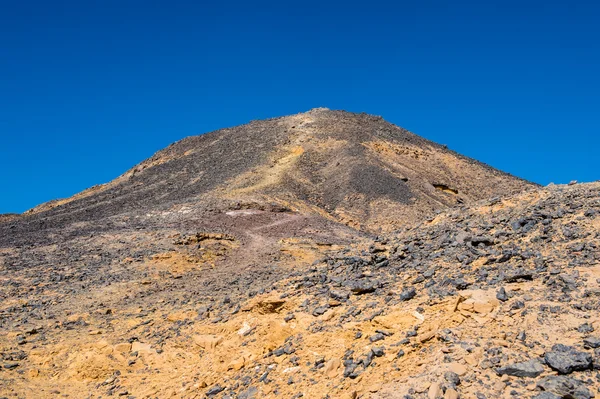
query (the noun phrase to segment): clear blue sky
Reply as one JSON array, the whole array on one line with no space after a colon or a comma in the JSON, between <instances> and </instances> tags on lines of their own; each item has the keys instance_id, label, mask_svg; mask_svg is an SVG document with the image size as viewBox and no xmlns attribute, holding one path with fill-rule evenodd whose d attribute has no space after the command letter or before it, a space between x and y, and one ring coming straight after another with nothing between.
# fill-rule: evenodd
<instances>
[{"instance_id":1,"label":"clear blue sky","mask_svg":"<svg viewBox=\"0 0 600 399\"><path fill-rule=\"evenodd\" d=\"M393 1L343 2L231 1L227 2L123 0L49 1L2 1L0 15L0 213L20 212L52 198L66 197L95 184L107 182L160 149L181 138L258 119L302 112L318 106L376 114L427 138L516 175L542 184L600 180L600 4L592 1Z\"/></svg>"}]
</instances>

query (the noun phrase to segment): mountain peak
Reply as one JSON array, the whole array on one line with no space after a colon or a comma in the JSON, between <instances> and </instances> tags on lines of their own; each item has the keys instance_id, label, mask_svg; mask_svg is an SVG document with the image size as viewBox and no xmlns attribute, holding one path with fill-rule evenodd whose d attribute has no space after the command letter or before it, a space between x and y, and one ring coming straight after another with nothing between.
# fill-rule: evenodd
<instances>
[{"instance_id":1,"label":"mountain peak","mask_svg":"<svg viewBox=\"0 0 600 399\"><path fill-rule=\"evenodd\" d=\"M45 219L45 226L62 226L66 223L95 220L122 215L137 215L184 204L200 208L209 203L217 207L230 202L278 203L292 209L316 209L330 219L360 230L373 231L389 231L418 220L439 210L493 196L513 194L534 185L462 156L375 116L316 108L304 113L254 122L184 139L160 151L110 183L94 187L70 198L41 205L26 213L26 217Z\"/></svg>"}]
</instances>

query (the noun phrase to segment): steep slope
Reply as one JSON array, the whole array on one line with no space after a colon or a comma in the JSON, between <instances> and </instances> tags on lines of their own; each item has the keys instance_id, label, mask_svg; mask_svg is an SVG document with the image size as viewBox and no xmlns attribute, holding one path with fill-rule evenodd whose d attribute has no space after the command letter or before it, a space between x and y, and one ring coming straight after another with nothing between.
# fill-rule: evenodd
<instances>
[{"instance_id":1,"label":"steep slope","mask_svg":"<svg viewBox=\"0 0 600 399\"><path fill-rule=\"evenodd\" d=\"M516 193L535 186L448 150L374 116L321 109L316 109L306 113L247 124L185 139L168 147L110 183L87 190L69 199L49 202L27 212L19 222L11 227L11 239L34 230L38 236L49 229L59 229L76 222L92 222L125 215L137 217L150 211L167 210L171 207L184 204L224 209L236 203L278 204L290 209L320 214L324 217L359 229L390 231L438 210L461 203L467 203L489 197ZM0 225L0 237L5 237L6 226Z\"/></svg>"}]
</instances>

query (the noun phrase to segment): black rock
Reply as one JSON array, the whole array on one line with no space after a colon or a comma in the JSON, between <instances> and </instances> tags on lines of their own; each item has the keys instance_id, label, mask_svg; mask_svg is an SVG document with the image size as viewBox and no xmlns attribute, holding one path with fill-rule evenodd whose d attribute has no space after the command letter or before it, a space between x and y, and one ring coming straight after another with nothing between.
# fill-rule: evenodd
<instances>
[{"instance_id":1,"label":"black rock","mask_svg":"<svg viewBox=\"0 0 600 399\"><path fill-rule=\"evenodd\" d=\"M375 347L371 349L371 353L376 357L380 357L384 355L385 353L385 351L383 347Z\"/></svg>"},{"instance_id":2,"label":"black rock","mask_svg":"<svg viewBox=\"0 0 600 399\"><path fill-rule=\"evenodd\" d=\"M365 356L358 361L358 363L362 363L363 367L366 368L371 365L374 355L372 351L369 351Z\"/></svg>"},{"instance_id":3,"label":"black rock","mask_svg":"<svg viewBox=\"0 0 600 399\"><path fill-rule=\"evenodd\" d=\"M354 295L360 295L374 292L378 288L382 285L378 280L352 280L347 282L346 281L346 286L351 290Z\"/></svg>"},{"instance_id":4,"label":"black rock","mask_svg":"<svg viewBox=\"0 0 600 399\"><path fill-rule=\"evenodd\" d=\"M249 387L248 389L242 392L238 395L238 399L255 399L258 392L257 388L253 387Z\"/></svg>"},{"instance_id":5,"label":"black rock","mask_svg":"<svg viewBox=\"0 0 600 399\"><path fill-rule=\"evenodd\" d=\"M294 319L295 319L295 315L293 313L289 313L284 317L284 321L288 322Z\"/></svg>"},{"instance_id":6,"label":"black rock","mask_svg":"<svg viewBox=\"0 0 600 399\"><path fill-rule=\"evenodd\" d=\"M216 395L221 392L225 390L225 388L224 388L219 385L215 385L206 392L206 396L212 396Z\"/></svg>"},{"instance_id":7,"label":"black rock","mask_svg":"<svg viewBox=\"0 0 600 399\"><path fill-rule=\"evenodd\" d=\"M470 242L472 246L476 247L480 245L481 244L483 244L483 246L487 246L494 245L495 241L492 237L484 236L479 236L477 237L473 237L469 239Z\"/></svg>"},{"instance_id":8,"label":"black rock","mask_svg":"<svg viewBox=\"0 0 600 399\"><path fill-rule=\"evenodd\" d=\"M459 385L460 383L460 379L459 375L451 371L447 371L444 375L444 376L446 380L447 381L455 386Z\"/></svg>"},{"instance_id":9,"label":"black rock","mask_svg":"<svg viewBox=\"0 0 600 399\"><path fill-rule=\"evenodd\" d=\"M595 216L598 213L595 210L591 209L587 210L584 214L584 216L589 217Z\"/></svg>"},{"instance_id":10,"label":"black rock","mask_svg":"<svg viewBox=\"0 0 600 399\"><path fill-rule=\"evenodd\" d=\"M545 391L556 395L561 398L580 399L592 399L594 396L586 386L582 382L566 376L548 376L539 381L536 385Z\"/></svg>"},{"instance_id":11,"label":"black rock","mask_svg":"<svg viewBox=\"0 0 600 399\"><path fill-rule=\"evenodd\" d=\"M370 337L369 338L370 342L376 342L385 339L385 337L382 333L378 333Z\"/></svg>"},{"instance_id":12,"label":"black rock","mask_svg":"<svg viewBox=\"0 0 600 399\"><path fill-rule=\"evenodd\" d=\"M509 299L505 289L506 288L502 287L497 291L496 296L496 298L501 301L504 302L508 300Z\"/></svg>"},{"instance_id":13,"label":"black rock","mask_svg":"<svg viewBox=\"0 0 600 399\"><path fill-rule=\"evenodd\" d=\"M346 378L356 378L355 371L357 367L357 364L352 361L354 360L349 359L344 362L345 368L343 375Z\"/></svg>"},{"instance_id":14,"label":"black rock","mask_svg":"<svg viewBox=\"0 0 600 399\"><path fill-rule=\"evenodd\" d=\"M583 339L584 347L586 348L600 348L600 338L596 337L587 337Z\"/></svg>"},{"instance_id":15,"label":"black rock","mask_svg":"<svg viewBox=\"0 0 600 399\"><path fill-rule=\"evenodd\" d=\"M589 323L584 323L578 327L577 331L581 333L590 333L594 331L594 330L593 326Z\"/></svg>"},{"instance_id":16,"label":"black rock","mask_svg":"<svg viewBox=\"0 0 600 399\"><path fill-rule=\"evenodd\" d=\"M513 270L509 272L504 275L503 280L508 283L510 283L522 281L529 281L533 280L534 273L532 271L521 269L516 269L518 270Z\"/></svg>"},{"instance_id":17,"label":"black rock","mask_svg":"<svg viewBox=\"0 0 600 399\"><path fill-rule=\"evenodd\" d=\"M593 368L596 370L600 370L600 348L596 348L595 350L594 348L593 359Z\"/></svg>"},{"instance_id":18,"label":"black rock","mask_svg":"<svg viewBox=\"0 0 600 399\"><path fill-rule=\"evenodd\" d=\"M507 375L519 377L525 377L534 378L538 376L543 373L544 369L542 364L536 360L529 360L529 361L518 363L516 363L499 368L495 371L500 375Z\"/></svg>"},{"instance_id":19,"label":"black rock","mask_svg":"<svg viewBox=\"0 0 600 399\"><path fill-rule=\"evenodd\" d=\"M313 316L319 316L325 313L328 309L328 307L324 306L320 306L322 307L317 307L312 313Z\"/></svg>"},{"instance_id":20,"label":"black rock","mask_svg":"<svg viewBox=\"0 0 600 399\"><path fill-rule=\"evenodd\" d=\"M403 290L400 294L400 299L403 301L407 301L415 297L416 295L416 291L414 287L410 287L403 289Z\"/></svg>"},{"instance_id":21,"label":"black rock","mask_svg":"<svg viewBox=\"0 0 600 399\"><path fill-rule=\"evenodd\" d=\"M550 392L541 392L541 393L533 397L532 399L562 399L562 396L559 396Z\"/></svg>"},{"instance_id":22,"label":"black rock","mask_svg":"<svg viewBox=\"0 0 600 399\"><path fill-rule=\"evenodd\" d=\"M589 353L577 351L574 347L567 346L562 344L557 344L552 347L552 351L545 353L545 362L552 368L562 374L569 374L574 371L580 371L592 368L592 357Z\"/></svg>"},{"instance_id":23,"label":"black rock","mask_svg":"<svg viewBox=\"0 0 600 399\"><path fill-rule=\"evenodd\" d=\"M333 299L340 301L344 301L348 299L350 294L349 293L345 291L336 290L332 290L329 292L329 296Z\"/></svg>"}]
</instances>

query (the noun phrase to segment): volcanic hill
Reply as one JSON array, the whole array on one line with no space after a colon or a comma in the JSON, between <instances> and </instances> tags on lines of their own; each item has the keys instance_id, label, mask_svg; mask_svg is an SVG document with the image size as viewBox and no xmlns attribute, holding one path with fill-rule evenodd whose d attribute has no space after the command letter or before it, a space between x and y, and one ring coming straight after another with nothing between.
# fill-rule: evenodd
<instances>
[{"instance_id":1,"label":"volcanic hill","mask_svg":"<svg viewBox=\"0 0 600 399\"><path fill-rule=\"evenodd\" d=\"M68 198L43 204L21 215L0 215L0 356L0 396L23 398L353 398L592 398L600 386L600 336L594 333L600 326L600 184L539 187L451 151L374 116L316 108L306 113L251 123L180 140L112 181Z\"/></svg>"}]
</instances>

